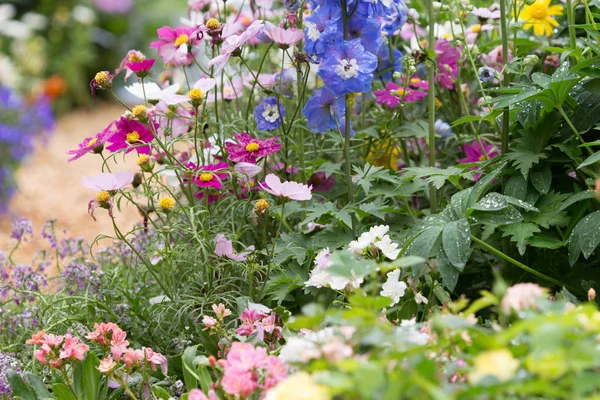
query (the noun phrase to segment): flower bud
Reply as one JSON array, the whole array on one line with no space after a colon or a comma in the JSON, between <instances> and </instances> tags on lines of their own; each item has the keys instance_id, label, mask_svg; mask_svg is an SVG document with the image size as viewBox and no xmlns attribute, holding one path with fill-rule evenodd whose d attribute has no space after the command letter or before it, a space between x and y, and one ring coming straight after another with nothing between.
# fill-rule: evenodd
<instances>
[{"instance_id":1,"label":"flower bud","mask_svg":"<svg viewBox=\"0 0 600 400\"><path fill-rule=\"evenodd\" d=\"M588 300L590 301L594 301L596 297L596 292L594 288L590 288L588 291Z\"/></svg>"},{"instance_id":2,"label":"flower bud","mask_svg":"<svg viewBox=\"0 0 600 400\"><path fill-rule=\"evenodd\" d=\"M134 174L134 177L132 182L132 186L137 189L142 183L143 179L142 174L139 172L138 172Z\"/></svg>"},{"instance_id":3,"label":"flower bud","mask_svg":"<svg viewBox=\"0 0 600 400\"><path fill-rule=\"evenodd\" d=\"M168 197L163 197L159 202L159 207L163 212L167 213L171 212L174 207L176 203L174 199L170 197L166 196Z\"/></svg>"},{"instance_id":4,"label":"flower bud","mask_svg":"<svg viewBox=\"0 0 600 400\"><path fill-rule=\"evenodd\" d=\"M531 66L535 66L539 62L539 58L538 56L533 54L534 55L528 55L524 58L523 63L524 65Z\"/></svg>"}]
</instances>

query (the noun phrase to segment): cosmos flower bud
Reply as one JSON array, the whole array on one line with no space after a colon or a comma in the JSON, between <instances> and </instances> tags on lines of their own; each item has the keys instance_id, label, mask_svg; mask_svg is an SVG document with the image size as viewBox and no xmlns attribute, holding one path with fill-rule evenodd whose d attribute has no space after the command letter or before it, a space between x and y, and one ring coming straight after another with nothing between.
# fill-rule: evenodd
<instances>
[{"instance_id":1,"label":"cosmos flower bud","mask_svg":"<svg viewBox=\"0 0 600 400\"><path fill-rule=\"evenodd\" d=\"M254 207L254 212L259 215L263 215L269 211L270 205L267 200L262 199L257 201Z\"/></svg>"},{"instance_id":2,"label":"cosmos flower bud","mask_svg":"<svg viewBox=\"0 0 600 400\"><path fill-rule=\"evenodd\" d=\"M205 24L208 29L213 30L219 29L220 25L220 22L215 18L210 18Z\"/></svg>"},{"instance_id":3,"label":"cosmos flower bud","mask_svg":"<svg viewBox=\"0 0 600 400\"><path fill-rule=\"evenodd\" d=\"M139 172L138 172L134 174L132 182L132 186L135 188L138 188L142 183L143 178L141 173Z\"/></svg>"},{"instance_id":4,"label":"cosmos flower bud","mask_svg":"<svg viewBox=\"0 0 600 400\"><path fill-rule=\"evenodd\" d=\"M167 213L171 212L174 207L176 203L174 199L170 197L166 196L168 197L163 197L159 202L159 206L162 211L166 213Z\"/></svg>"},{"instance_id":5,"label":"cosmos flower bud","mask_svg":"<svg viewBox=\"0 0 600 400\"><path fill-rule=\"evenodd\" d=\"M147 118L147 107L144 105L138 105L133 107L131 113L133 117L138 119L141 121L145 121Z\"/></svg>"}]
</instances>

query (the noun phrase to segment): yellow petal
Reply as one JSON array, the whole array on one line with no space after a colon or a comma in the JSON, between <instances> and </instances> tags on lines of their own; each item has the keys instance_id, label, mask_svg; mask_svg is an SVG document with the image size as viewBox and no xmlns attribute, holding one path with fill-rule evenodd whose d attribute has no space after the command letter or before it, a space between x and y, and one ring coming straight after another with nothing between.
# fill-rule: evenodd
<instances>
[{"instance_id":1,"label":"yellow petal","mask_svg":"<svg viewBox=\"0 0 600 400\"><path fill-rule=\"evenodd\" d=\"M559 25L557 21L556 20L551 18L547 18L545 21L546 24L556 27Z\"/></svg>"},{"instance_id":2,"label":"yellow petal","mask_svg":"<svg viewBox=\"0 0 600 400\"><path fill-rule=\"evenodd\" d=\"M549 7L548 11L548 15L553 16L558 16L562 15L564 10L562 6L558 5L554 5L554 6Z\"/></svg>"}]
</instances>

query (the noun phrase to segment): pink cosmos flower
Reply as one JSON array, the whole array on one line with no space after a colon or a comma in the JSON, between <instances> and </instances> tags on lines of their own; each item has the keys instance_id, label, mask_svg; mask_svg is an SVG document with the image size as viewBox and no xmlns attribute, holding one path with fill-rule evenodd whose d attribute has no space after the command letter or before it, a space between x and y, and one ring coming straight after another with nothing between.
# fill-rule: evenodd
<instances>
[{"instance_id":1,"label":"pink cosmos flower","mask_svg":"<svg viewBox=\"0 0 600 400\"><path fill-rule=\"evenodd\" d=\"M186 165L186 168L198 172L193 173L193 181L197 186L218 189L223 189L222 180L228 177L229 175L226 170L229 168L229 164L222 162L215 164L210 164L198 167L192 161Z\"/></svg>"},{"instance_id":2,"label":"pink cosmos flower","mask_svg":"<svg viewBox=\"0 0 600 400\"><path fill-rule=\"evenodd\" d=\"M242 179L246 180L255 176L259 174L263 169L262 167L255 164L255 163L244 162L240 162L234 165L234 169L237 173L242 175Z\"/></svg>"},{"instance_id":3,"label":"pink cosmos flower","mask_svg":"<svg viewBox=\"0 0 600 400\"><path fill-rule=\"evenodd\" d=\"M220 71L225 65L235 50L257 35L265 22L256 19L241 35L232 35L225 39L222 45L220 55L210 60L207 67L216 66L215 73Z\"/></svg>"},{"instance_id":4,"label":"pink cosmos flower","mask_svg":"<svg viewBox=\"0 0 600 400\"><path fill-rule=\"evenodd\" d=\"M89 153L101 153L104 148L106 141L115 133L111 130L113 125L112 122L109 126L95 136L86 138L79 144L77 149L71 150L66 153L73 156L67 160L70 162L78 159Z\"/></svg>"},{"instance_id":5,"label":"pink cosmos flower","mask_svg":"<svg viewBox=\"0 0 600 400\"><path fill-rule=\"evenodd\" d=\"M474 8L472 12L471 13L476 16L480 18L485 20L488 19L500 19L501 15L500 10L491 10L488 8Z\"/></svg>"},{"instance_id":6,"label":"pink cosmos flower","mask_svg":"<svg viewBox=\"0 0 600 400\"><path fill-rule=\"evenodd\" d=\"M175 138L187 133L193 123L192 114L185 108L179 105L170 105L162 99L156 106L148 110L148 115L154 119L159 127L159 133L166 137L169 136ZM190 101L188 97L186 101Z\"/></svg>"},{"instance_id":7,"label":"pink cosmos flower","mask_svg":"<svg viewBox=\"0 0 600 400\"><path fill-rule=\"evenodd\" d=\"M206 97L207 93L216 86L216 81L211 78L201 78L196 81L191 89L196 89L200 90L202 96ZM190 102L190 98L189 95L181 95L173 94L169 96L169 98L165 99L169 105L173 105L178 104Z\"/></svg>"},{"instance_id":8,"label":"pink cosmos flower","mask_svg":"<svg viewBox=\"0 0 600 400\"><path fill-rule=\"evenodd\" d=\"M97 368L102 374L107 374L109 373L116 368L117 364L111 356L107 356L101 360L100 363Z\"/></svg>"},{"instance_id":9,"label":"pink cosmos flower","mask_svg":"<svg viewBox=\"0 0 600 400\"><path fill-rule=\"evenodd\" d=\"M108 138L108 142L113 143L105 148L113 153L121 149L126 149L126 153L136 150L138 154L149 154L151 146L147 144L154 140L154 135L145 125L138 121L130 120L125 117L121 117L120 119L114 122L116 130L115 133Z\"/></svg>"},{"instance_id":10,"label":"pink cosmos flower","mask_svg":"<svg viewBox=\"0 0 600 400\"><path fill-rule=\"evenodd\" d=\"M452 47L449 41L445 39L437 40L434 48L438 56L438 70L436 76L436 83L439 83L443 88L450 89L454 89L454 81L456 78L458 72L457 63L459 56L459 52L457 48Z\"/></svg>"},{"instance_id":11,"label":"pink cosmos flower","mask_svg":"<svg viewBox=\"0 0 600 400\"><path fill-rule=\"evenodd\" d=\"M247 132L242 132L233 136L237 142L225 142L225 149L229 154L228 159L233 162L241 162L256 163L257 158L264 157L279 151L281 147L281 145L277 143L278 137L276 137L265 139L252 138Z\"/></svg>"},{"instance_id":12,"label":"pink cosmos flower","mask_svg":"<svg viewBox=\"0 0 600 400\"><path fill-rule=\"evenodd\" d=\"M275 196L289 198L287 199L302 201L312 199L312 186L308 186L300 183L290 181L282 182L279 177L273 174L268 174L265 179L265 186L261 182L260 186L269 193Z\"/></svg>"},{"instance_id":13,"label":"pink cosmos flower","mask_svg":"<svg viewBox=\"0 0 600 400\"><path fill-rule=\"evenodd\" d=\"M401 101L406 102L415 102L421 100L427 96L427 92L419 90L413 89L408 86L406 88L398 86L395 82L388 82L385 89L376 90L374 93L377 103L385 105L391 108L397 108Z\"/></svg>"},{"instance_id":14,"label":"pink cosmos flower","mask_svg":"<svg viewBox=\"0 0 600 400\"><path fill-rule=\"evenodd\" d=\"M150 59L147 59L139 61L130 61L125 64L129 71L131 71L141 78L146 77L153 66L155 62L154 58Z\"/></svg>"},{"instance_id":15,"label":"pink cosmos flower","mask_svg":"<svg viewBox=\"0 0 600 400\"><path fill-rule=\"evenodd\" d=\"M177 66L188 65L193 62L193 58L189 51L190 47L198 44L199 40L198 35L194 35L196 28L180 27L174 29L167 26L158 29L157 32L160 40L151 43L149 47L158 49L158 54L163 60L165 65Z\"/></svg>"},{"instance_id":16,"label":"pink cosmos flower","mask_svg":"<svg viewBox=\"0 0 600 400\"><path fill-rule=\"evenodd\" d=\"M246 260L248 254L254 249L254 245L249 247L244 252L237 254L233 249L233 245L231 241L227 240L223 234L217 234L215 239L216 241L216 247L214 253L216 255L219 257L225 257L233 260L242 262Z\"/></svg>"},{"instance_id":17,"label":"pink cosmos flower","mask_svg":"<svg viewBox=\"0 0 600 400\"><path fill-rule=\"evenodd\" d=\"M285 29L275 26L271 24L267 24L266 29L266 35L277 44L280 48L285 49L301 40L304 36L304 31L300 29L294 28Z\"/></svg>"},{"instance_id":18,"label":"pink cosmos flower","mask_svg":"<svg viewBox=\"0 0 600 400\"><path fill-rule=\"evenodd\" d=\"M477 141L472 141L474 142L463 144L463 150L466 156L457 160L460 163L471 163L484 161L491 158L495 157L499 154L497 150L493 145L489 145L482 141L483 149L485 151L485 155L481 147ZM475 181L479 180L481 173L475 174ZM477 170L479 167L474 167L471 169Z\"/></svg>"},{"instance_id":19,"label":"pink cosmos flower","mask_svg":"<svg viewBox=\"0 0 600 400\"><path fill-rule=\"evenodd\" d=\"M189 399L187 400L219 400L218 396L217 395L213 389L209 389L207 397L202 390L198 389L192 389L189 393L187 398Z\"/></svg>"},{"instance_id":20,"label":"pink cosmos flower","mask_svg":"<svg viewBox=\"0 0 600 400\"><path fill-rule=\"evenodd\" d=\"M88 203L88 212L95 221L94 212L98 207L100 207L107 209L111 218L114 218L112 211L114 204L112 197L114 191L124 188L132 182L133 178L133 174L129 172L119 172L114 175L109 173L104 173L94 176L82 178L82 183L84 187L94 190L98 192L97 196Z\"/></svg>"},{"instance_id":21,"label":"pink cosmos flower","mask_svg":"<svg viewBox=\"0 0 600 400\"><path fill-rule=\"evenodd\" d=\"M267 89L273 87L275 83L275 78L277 74L256 74L255 70L253 74L248 73L243 75L243 83L245 87L250 88L254 87L255 76L257 81L257 85L259 85Z\"/></svg>"},{"instance_id":22,"label":"pink cosmos flower","mask_svg":"<svg viewBox=\"0 0 600 400\"><path fill-rule=\"evenodd\" d=\"M413 23L408 22L404 24L403 25L400 31L400 35L402 39L406 41L410 41L411 39L416 38L424 37L425 35L425 31L419 26L417 24L416 28Z\"/></svg>"},{"instance_id":23,"label":"pink cosmos flower","mask_svg":"<svg viewBox=\"0 0 600 400\"><path fill-rule=\"evenodd\" d=\"M520 312L529 308L537 308L537 301L541 298L548 298L547 289L533 283L520 283L509 287L501 302L502 308L505 314L509 314L512 312Z\"/></svg>"},{"instance_id":24,"label":"pink cosmos flower","mask_svg":"<svg viewBox=\"0 0 600 400\"><path fill-rule=\"evenodd\" d=\"M122 59L118 68L114 71L114 75L118 75L121 71L126 70L126 74L124 80L125 82L129 78L133 71L127 68L126 64L133 62L138 62L146 60L146 57L141 51L132 49L128 51L124 58Z\"/></svg>"},{"instance_id":25,"label":"pink cosmos flower","mask_svg":"<svg viewBox=\"0 0 600 400\"><path fill-rule=\"evenodd\" d=\"M504 63L503 56L502 45L497 46L488 53L482 55L482 62L494 68L498 71L502 71ZM512 53L509 48L508 55L508 59L509 61L514 58Z\"/></svg>"}]
</instances>

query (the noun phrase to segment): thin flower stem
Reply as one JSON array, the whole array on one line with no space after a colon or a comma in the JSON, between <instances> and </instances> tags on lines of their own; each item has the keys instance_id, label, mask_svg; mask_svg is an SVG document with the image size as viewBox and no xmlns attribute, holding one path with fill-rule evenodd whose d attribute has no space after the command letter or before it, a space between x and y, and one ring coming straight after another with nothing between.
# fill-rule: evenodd
<instances>
[{"instance_id":1,"label":"thin flower stem","mask_svg":"<svg viewBox=\"0 0 600 400\"><path fill-rule=\"evenodd\" d=\"M577 137L583 145L587 144L568 116L564 110L562 106L557 107L557 108L560 113L565 120L567 124ZM588 146L584 146L587 150L590 155L594 155L594 151Z\"/></svg>"},{"instance_id":2,"label":"thin flower stem","mask_svg":"<svg viewBox=\"0 0 600 400\"><path fill-rule=\"evenodd\" d=\"M508 40L509 34L507 24L507 17L506 0L501 0L500 2L501 20L500 18L501 26L503 68L504 78L503 85L505 88L509 86L510 82L509 75L505 67L508 62L509 54ZM509 132L509 109L507 106L503 111L503 122L501 135L502 151L503 156L508 152Z\"/></svg>"},{"instance_id":3,"label":"thin flower stem","mask_svg":"<svg viewBox=\"0 0 600 400\"><path fill-rule=\"evenodd\" d=\"M429 129L429 138L428 142L429 148L429 167L435 167L436 159L435 132L435 71L434 71L436 62L435 61L435 22L433 4L433 0L428 0L429 34L429 57L431 62L428 71L428 109L429 117L428 121ZM435 214L437 207L437 194L436 189L433 184L430 184L430 194L431 212ZM460 86L457 90L461 90Z\"/></svg>"},{"instance_id":4,"label":"thin flower stem","mask_svg":"<svg viewBox=\"0 0 600 400\"><path fill-rule=\"evenodd\" d=\"M572 0L566 0L566 8L567 14L568 28L570 43L571 50L575 50L577 47L575 27L574 9Z\"/></svg>"},{"instance_id":5,"label":"thin flower stem","mask_svg":"<svg viewBox=\"0 0 600 400\"><path fill-rule=\"evenodd\" d=\"M514 259L497 249L491 246L485 242L472 235L471 236L471 240L487 250L491 253L512 264L536 276L549 282L562 287L566 286L561 282L542 273L529 267Z\"/></svg>"}]
</instances>

